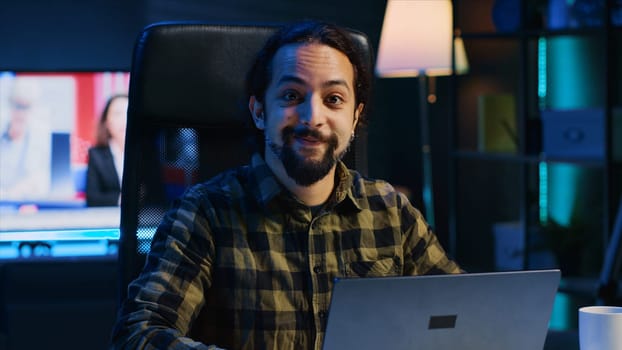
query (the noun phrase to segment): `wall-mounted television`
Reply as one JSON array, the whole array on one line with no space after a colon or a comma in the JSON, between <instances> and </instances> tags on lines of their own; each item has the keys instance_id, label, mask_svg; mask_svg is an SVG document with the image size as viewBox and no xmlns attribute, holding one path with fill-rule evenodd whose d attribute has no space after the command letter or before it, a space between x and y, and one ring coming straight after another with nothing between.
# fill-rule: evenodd
<instances>
[{"instance_id":1,"label":"wall-mounted television","mask_svg":"<svg viewBox=\"0 0 622 350\"><path fill-rule=\"evenodd\" d=\"M116 94L128 93L129 73L112 71L54 72L15 72L5 71L0 73L0 156L0 259L22 257L32 255L62 255L106 253L111 249L105 242L118 238L119 214L121 209L117 206L92 208L86 206L86 177L89 148L95 144L97 124L108 98ZM28 129L28 138L10 138L19 129ZM20 124L19 128L9 126Z\"/></svg>"}]
</instances>

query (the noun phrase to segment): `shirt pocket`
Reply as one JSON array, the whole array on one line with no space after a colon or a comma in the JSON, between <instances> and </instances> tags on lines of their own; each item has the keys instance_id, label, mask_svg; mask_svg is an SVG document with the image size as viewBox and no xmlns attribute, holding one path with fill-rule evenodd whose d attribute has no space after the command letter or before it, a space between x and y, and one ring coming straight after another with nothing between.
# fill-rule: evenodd
<instances>
[{"instance_id":1,"label":"shirt pocket","mask_svg":"<svg viewBox=\"0 0 622 350\"><path fill-rule=\"evenodd\" d=\"M346 273L347 277L376 277L397 276L401 275L402 267L402 262L398 255L372 260L366 260L354 261L347 264Z\"/></svg>"}]
</instances>

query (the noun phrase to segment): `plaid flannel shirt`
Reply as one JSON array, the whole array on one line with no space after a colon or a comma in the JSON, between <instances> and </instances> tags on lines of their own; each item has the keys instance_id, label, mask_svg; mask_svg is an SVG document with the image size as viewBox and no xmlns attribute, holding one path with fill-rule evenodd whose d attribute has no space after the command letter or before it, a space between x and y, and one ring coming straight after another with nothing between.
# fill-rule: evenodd
<instances>
[{"instance_id":1,"label":"plaid flannel shirt","mask_svg":"<svg viewBox=\"0 0 622 350\"><path fill-rule=\"evenodd\" d=\"M310 208L299 202L279 183L261 157L255 154L250 165L228 171L207 182L190 188L165 216L156 233L143 272L130 286L113 334L113 342L117 348L174 349L209 349L214 347L229 349L321 349L334 278L460 273L460 268L449 259L419 212L386 182L368 179L338 163L335 190L321 211L314 216Z\"/></svg>"}]
</instances>

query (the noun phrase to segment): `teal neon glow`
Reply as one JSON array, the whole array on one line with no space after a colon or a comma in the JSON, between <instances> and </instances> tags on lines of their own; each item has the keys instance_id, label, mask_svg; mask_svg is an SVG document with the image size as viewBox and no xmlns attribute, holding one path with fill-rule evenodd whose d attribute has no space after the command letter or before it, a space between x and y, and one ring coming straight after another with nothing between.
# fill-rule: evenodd
<instances>
[{"instance_id":1,"label":"teal neon glow","mask_svg":"<svg viewBox=\"0 0 622 350\"><path fill-rule=\"evenodd\" d=\"M599 106L604 105L605 87L603 79L605 73L602 58L604 54L604 42L588 36L584 37L578 36L559 36L545 40L546 46L546 107L556 109L569 109Z\"/></svg>"},{"instance_id":2,"label":"teal neon glow","mask_svg":"<svg viewBox=\"0 0 622 350\"><path fill-rule=\"evenodd\" d=\"M548 174L547 178L549 199L548 206L548 219L552 220L562 226L567 227L570 225L577 198L577 187L580 183L581 169L571 164L557 163L548 165Z\"/></svg>"},{"instance_id":3,"label":"teal neon glow","mask_svg":"<svg viewBox=\"0 0 622 350\"><path fill-rule=\"evenodd\" d=\"M546 108L547 82L547 42L546 38L542 37L538 39L538 59L537 63L538 67L538 82L537 86L538 100L538 104L540 109ZM548 170L546 162L540 162L538 166L539 168L539 220L541 224L546 224L548 221Z\"/></svg>"},{"instance_id":4,"label":"teal neon glow","mask_svg":"<svg viewBox=\"0 0 622 350\"><path fill-rule=\"evenodd\" d=\"M572 328L570 322L573 316L570 312L576 312L576 310L572 307L570 298L566 294L562 293L557 293L555 297L551 317L549 323L549 329L556 330L567 330Z\"/></svg>"},{"instance_id":5,"label":"teal neon glow","mask_svg":"<svg viewBox=\"0 0 622 350\"><path fill-rule=\"evenodd\" d=\"M545 70L546 74L546 88L538 93L543 93L546 108L562 110L599 106L604 103L604 70L602 62L604 42L588 36L573 36L569 35L552 37L542 42L544 46L544 51L538 54L546 56L541 60L546 62ZM548 208L548 221L553 221L562 226L569 226L575 213L576 207L582 204L584 194L591 183L582 179L588 174L586 169L576 165L560 163L549 163L546 177L548 200L545 204ZM541 207L540 214L545 210ZM539 81L538 86L543 82ZM539 70L539 79L541 75Z\"/></svg>"},{"instance_id":6,"label":"teal neon glow","mask_svg":"<svg viewBox=\"0 0 622 350\"><path fill-rule=\"evenodd\" d=\"M540 109L544 109L546 106L547 84L547 38L542 37L538 39L538 83L537 87L538 91L538 104Z\"/></svg>"},{"instance_id":7,"label":"teal neon glow","mask_svg":"<svg viewBox=\"0 0 622 350\"><path fill-rule=\"evenodd\" d=\"M539 168L539 220L542 225L545 225L548 221L548 166L546 162L539 162L538 166Z\"/></svg>"}]
</instances>

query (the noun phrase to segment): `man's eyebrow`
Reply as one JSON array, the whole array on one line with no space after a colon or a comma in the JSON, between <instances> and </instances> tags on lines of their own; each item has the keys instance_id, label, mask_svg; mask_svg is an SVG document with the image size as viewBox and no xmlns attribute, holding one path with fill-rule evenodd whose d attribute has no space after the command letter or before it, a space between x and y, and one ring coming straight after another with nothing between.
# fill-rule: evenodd
<instances>
[{"instance_id":1,"label":"man's eyebrow","mask_svg":"<svg viewBox=\"0 0 622 350\"><path fill-rule=\"evenodd\" d=\"M296 76L292 75L284 75L278 80L277 85L280 85L286 83L290 83L305 84L305 81L302 79Z\"/></svg>"},{"instance_id":2,"label":"man's eyebrow","mask_svg":"<svg viewBox=\"0 0 622 350\"><path fill-rule=\"evenodd\" d=\"M305 81L299 77L292 75L284 75L278 80L277 84L280 85L286 83L295 83L303 85L307 85ZM345 80L339 79L329 80L321 84L323 87L342 86L349 90L350 90L350 86Z\"/></svg>"},{"instance_id":3,"label":"man's eyebrow","mask_svg":"<svg viewBox=\"0 0 622 350\"><path fill-rule=\"evenodd\" d=\"M322 83L323 87L340 86L341 86L345 87L348 91L350 90L350 86L346 81L341 79L336 79L338 80L330 80L326 82Z\"/></svg>"}]
</instances>

